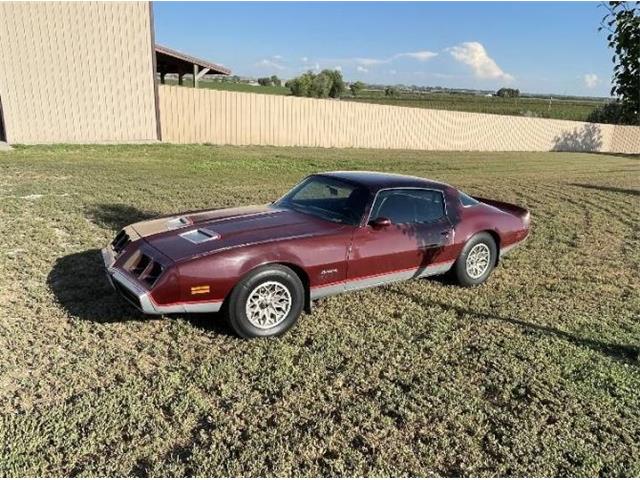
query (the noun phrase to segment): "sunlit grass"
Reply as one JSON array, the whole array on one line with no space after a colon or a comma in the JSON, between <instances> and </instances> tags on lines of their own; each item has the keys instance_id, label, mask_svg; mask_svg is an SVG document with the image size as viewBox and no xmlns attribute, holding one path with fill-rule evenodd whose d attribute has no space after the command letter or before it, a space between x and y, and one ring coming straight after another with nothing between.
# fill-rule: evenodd
<instances>
[{"instance_id":1,"label":"sunlit grass","mask_svg":"<svg viewBox=\"0 0 640 480\"><path fill-rule=\"evenodd\" d=\"M323 475L631 476L640 474L640 233L640 161L637 157L567 153L477 153L155 145L151 146L23 147L0 155L0 475L216 476ZM255 341L237 340L217 316L145 318L112 293L104 278L98 250L125 224L160 213L272 201L307 173L339 169L365 169L411 173L447 182L476 194L525 205L533 212L531 239L503 261L485 286L465 290L442 280L417 280L323 300L283 338Z\"/></svg>"}]
</instances>

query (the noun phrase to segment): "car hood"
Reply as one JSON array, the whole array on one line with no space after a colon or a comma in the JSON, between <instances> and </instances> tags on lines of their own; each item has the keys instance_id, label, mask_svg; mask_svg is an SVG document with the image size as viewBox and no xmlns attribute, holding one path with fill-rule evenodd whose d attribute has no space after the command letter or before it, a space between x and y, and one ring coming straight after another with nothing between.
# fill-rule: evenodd
<instances>
[{"instance_id":1,"label":"car hood","mask_svg":"<svg viewBox=\"0 0 640 480\"><path fill-rule=\"evenodd\" d=\"M315 236L330 233L345 226L330 222L308 215L270 205L244 207L193 212L170 216L136 223L130 226L135 232L153 247L174 261L186 259L221 250L237 247L299 237Z\"/></svg>"}]
</instances>

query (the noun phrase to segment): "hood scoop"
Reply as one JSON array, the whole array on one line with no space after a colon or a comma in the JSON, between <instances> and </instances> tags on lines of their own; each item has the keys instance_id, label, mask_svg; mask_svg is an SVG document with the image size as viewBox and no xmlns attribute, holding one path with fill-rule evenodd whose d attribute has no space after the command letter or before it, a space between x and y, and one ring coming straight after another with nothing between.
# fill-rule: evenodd
<instances>
[{"instance_id":1,"label":"hood scoop","mask_svg":"<svg viewBox=\"0 0 640 480\"><path fill-rule=\"evenodd\" d=\"M179 236L195 244L200 244L208 241L217 240L221 238L220 234L208 228L198 228L200 229L191 230L181 234Z\"/></svg>"}]
</instances>

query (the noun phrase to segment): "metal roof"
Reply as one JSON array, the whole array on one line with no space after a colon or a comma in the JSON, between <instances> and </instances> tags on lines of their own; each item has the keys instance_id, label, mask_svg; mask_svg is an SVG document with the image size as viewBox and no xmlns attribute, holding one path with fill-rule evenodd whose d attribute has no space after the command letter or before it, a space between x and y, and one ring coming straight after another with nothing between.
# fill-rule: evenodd
<instances>
[{"instance_id":1,"label":"metal roof","mask_svg":"<svg viewBox=\"0 0 640 480\"><path fill-rule=\"evenodd\" d=\"M231 74L231 70L211 62L188 55L158 44L155 44L157 71L165 73L192 73L194 64L203 69L209 69L208 73L215 74L222 74L227 75Z\"/></svg>"}]
</instances>

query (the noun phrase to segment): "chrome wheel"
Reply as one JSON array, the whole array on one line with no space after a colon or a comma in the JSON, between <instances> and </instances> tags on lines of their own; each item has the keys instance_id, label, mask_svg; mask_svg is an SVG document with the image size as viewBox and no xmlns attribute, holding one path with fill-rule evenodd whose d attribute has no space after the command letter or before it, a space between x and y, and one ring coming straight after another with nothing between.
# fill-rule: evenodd
<instances>
[{"instance_id":1,"label":"chrome wheel","mask_svg":"<svg viewBox=\"0 0 640 480\"><path fill-rule=\"evenodd\" d=\"M274 327L284 321L291 309L292 303L292 297L288 288L280 282L274 281L268 281L257 286L250 294L247 299L245 312L248 320L254 326L261 329L268 329Z\"/></svg>"},{"instance_id":2,"label":"chrome wheel","mask_svg":"<svg viewBox=\"0 0 640 480\"><path fill-rule=\"evenodd\" d=\"M489 247L484 243L477 243L469 252L466 259L466 271L469 277L475 280L479 278L486 273L490 265L491 257L491 252Z\"/></svg>"}]
</instances>

